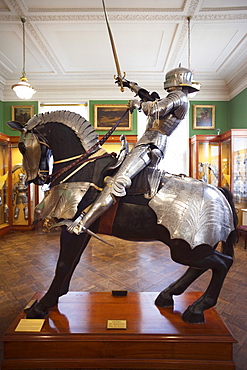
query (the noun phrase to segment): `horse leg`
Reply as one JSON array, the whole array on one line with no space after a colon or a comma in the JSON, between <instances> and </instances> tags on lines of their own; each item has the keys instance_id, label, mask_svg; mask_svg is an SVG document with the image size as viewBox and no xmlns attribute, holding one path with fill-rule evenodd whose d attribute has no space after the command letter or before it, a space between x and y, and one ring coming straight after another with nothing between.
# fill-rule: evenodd
<instances>
[{"instance_id":1,"label":"horse leg","mask_svg":"<svg viewBox=\"0 0 247 370\"><path fill-rule=\"evenodd\" d=\"M155 301L155 304L160 307L169 307L174 305L173 295L181 295L191 284L193 282L206 271L208 270L206 269L201 269L203 270L196 269L192 267L189 267L183 275L177 280L170 285L159 294Z\"/></svg>"},{"instance_id":2,"label":"horse leg","mask_svg":"<svg viewBox=\"0 0 247 370\"><path fill-rule=\"evenodd\" d=\"M195 268L204 269L212 269L212 277L209 285L207 289L203 295L196 301L190 306L189 306L183 314L182 317L185 322L192 323L204 323L204 311L216 305L218 297L227 273L232 265L233 261L232 257L224 255L216 251L215 250L213 254L201 260L196 263L193 263Z\"/></svg>"},{"instance_id":3,"label":"horse leg","mask_svg":"<svg viewBox=\"0 0 247 370\"><path fill-rule=\"evenodd\" d=\"M41 300L28 310L27 314L27 318L44 318L48 314L49 308L57 304L59 297L64 294L68 291L69 283L75 268L79 261L82 253L84 250L90 238L89 235L84 233L80 235L72 234L68 233L65 227L63 225L60 238L60 252L56 268L55 275L51 284L48 290Z\"/></svg>"}]
</instances>

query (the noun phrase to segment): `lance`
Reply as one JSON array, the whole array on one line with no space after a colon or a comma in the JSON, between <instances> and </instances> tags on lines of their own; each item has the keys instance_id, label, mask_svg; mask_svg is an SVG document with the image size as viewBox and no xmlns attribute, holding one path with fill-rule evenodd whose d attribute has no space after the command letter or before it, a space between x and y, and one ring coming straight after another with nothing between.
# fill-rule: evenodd
<instances>
[{"instance_id":1,"label":"lance","mask_svg":"<svg viewBox=\"0 0 247 370\"><path fill-rule=\"evenodd\" d=\"M114 59L116 67L117 73L117 77L115 74L114 78L119 81L120 85L120 89L123 93L124 89L122 80L125 76L125 72L122 76L119 62L115 45L113 37L109 23L106 11L105 6L104 0L102 0L103 7L105 18L109 36L113 54Z\"/></svg>"}]
</instances>

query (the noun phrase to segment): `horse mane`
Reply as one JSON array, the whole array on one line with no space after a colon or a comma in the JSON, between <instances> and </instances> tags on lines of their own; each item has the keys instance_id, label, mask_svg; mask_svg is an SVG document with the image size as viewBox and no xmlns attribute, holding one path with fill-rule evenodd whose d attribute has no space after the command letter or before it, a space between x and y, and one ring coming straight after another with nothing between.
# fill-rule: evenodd
<instances>
[{"instance_id":1,"label":"horse mane","mask_svg":"<svg viewBox=\"0 0 247 370\"><path fill-rule=\"evenodd\" d=\"M92 147L98 140L98 135L89 121L88 121L83 117L79 114L70 111L60 110L62 111L57 111L42 113L34 116L27 122L26 127L27 130L31 130L41 125L54 122L63 124L72 129L80 140L83 147L86 151Z\"/></svg>"}]
</instances>

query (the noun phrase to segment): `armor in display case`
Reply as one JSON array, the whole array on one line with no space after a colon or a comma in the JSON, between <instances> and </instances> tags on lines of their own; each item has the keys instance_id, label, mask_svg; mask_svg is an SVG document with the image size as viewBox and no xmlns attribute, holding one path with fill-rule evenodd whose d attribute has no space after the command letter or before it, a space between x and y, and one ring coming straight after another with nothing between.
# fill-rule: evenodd
<instances>
[{"instance_id":1,"label":"armor in display case","mask_svg":"<svg viewBox=\"0 0 247 370\"><path fill-rule=\"evenodd\" d=\"M14 219L18 219L19 218L20 208L22 204L24 220L25 219L26 221L28 218L28 187L25 182L26 176L24 173L20 172L18 176L19 176L19 181L14 184L13 189L13 197L14 215Z\"/></svg>"},{"instance_id":2,"label":"armor in display case","mask_svg":"<svg viewBox=\"0 0 247 370\"><path fill-rule=\"evenodd\" d=\"M5 229L9 229L9 191L8 193L9 185L9 175L10 171L9 166L9 152L10 144L6 135L2 134L0 134L0 233Z\"/></svg>"},{"instance_id":3,"label":"armor in display case","mask_svg":"<svg viewBox=\"0 0 247 370\"><path fill-rule=\"evenodd\" d=\"M11 160L12 168L11 172L12 174L11 195L12 217L11 222L13 228L24 229L33 227L34 213L34 209L38 202L38 193L36 185L33 184L29 185L26 184L27 177L22 164L22 156L18 148L19 137L12 137L11 153L12 161Z\"/></svg>"},{"instance_id":4,"label":"armor in display case","mask_svg":"<svg viewBox=\"0 0 247 370\"><path fill-rule=\"evenodd\" d=\"M216 186L225 187L232 191L236 208L239 210L239 223L242 223L241 214L242 214L241 209L247 208L247 129L232 129L219 135L195 135L190 138L190 176L199 179Z\"/></svg>"},{"instance_id":5,"label":"armor in display case","mask_svg":"<svg viewBox=\"0 0 247 370\"><path fill-rule=\"evenodd\" d=\"M33 228L33 221L34 209L38 202L38 187L33 184L27 186L26 181L26 175L22 166L22 156L19 151L18 146L19 136L10 136L0 133L0 236L8 232L12 229L24 230Z\"/></svg>"}]
</instances>

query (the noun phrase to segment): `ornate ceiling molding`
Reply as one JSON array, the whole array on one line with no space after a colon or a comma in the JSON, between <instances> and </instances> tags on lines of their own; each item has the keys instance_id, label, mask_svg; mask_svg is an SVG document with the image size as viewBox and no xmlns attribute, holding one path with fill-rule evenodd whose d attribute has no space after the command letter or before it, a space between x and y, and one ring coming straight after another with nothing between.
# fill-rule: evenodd
<instances>
[{"instance_id":1,"label":"ornate ceiling molding","mask_svg":"<svg viewBox=\"0 0 247 370\"><path fill-rule=\"evenodd\" d=\"M187 14L186 18L189 14L189 16L193 16L198 6L200 0L195 0L191 1L191 2L188 8Z\"/></svg>"},{"instance_id":2,"label":"ornate ceiling molding","mask_svg":"<svg viewBox=\"0 0 247 370\"><path fill-rule=\"evenodd\" d=\"M44 21L49 22L66 22L95 21L104 21L104 16L99 14L97 15L90 14L72 15L52 15L28 15L28 22L40 22ZM162 14L164 15L156 14L139 14L131 15L127 14L123 15L119 15L111 15L110 20L115 21L175 21L175 22L187 20L187 15L175 15ZM247 14L207 14L203 15L193 15L193 21L219 21L234 20L238 21L247 19ZM5 14L0 14L0 21L17 21L21 18L17 15ZM24 13L20 11L20 16ZM191 10L190 15L193 14Z\"/></svg>"},{"instance_id":3,"label":"ornate ceiling molding","mask_svg":"<svg viewBox=\"0 0 247 370\"><path fill-rule=\"evenodd\" d=\"M193 20L204 21L216 21L235 20L243 20L247 19L247 14L240 13L238 14L209 14L195 15L197 16L193 17Z\"/></svg>"},{"instance_id":4,"label":"ornate ceiling molding","mask_svg":"<svg viewBox=\"0 0 247 370\"><path fill-rule=\"evenodd\" d=\"M0 21L4 22L5 20L5 22L12 21L10 22L15 21L20 21L20 16L16 15L6 14L8 15L1 15L0 13Z\"/></svg>"},{"instance_id":5,"label":"ornate ceiling molding","mask_svg":"<svg viewBox=\"0 0 247 370\"><path fill-rule=\"evenodd\" d=\"M243 7L223 7L207 8L201 8L200 11L211 12L222 12L227 11L227 12L231 11L232 12L237 11L242 12L247 10L247 7L245 6L241 6Z\"/></svg>"},{"instance_id":6,"label":"ornate ceiling molding","mask_svg":"<svg viewBox=\"0 0 247 370\"><path fill-rule=\"evenodd\" d=\"M48 8L30 8L27 10L31 13L45 13L68 13L66 14L73 13L102 13L102 8ZM164 12L168 13L173 12L181 12L184 10L184 6L183 8L141 8L143 9L135 8L111 8L107 9L108 16L111 13L141 13L139 12L146 13L154 13L152 12L159 13Z\"/></svg>"},{"instance_id":7,"label":"ornate ceiling molding","mask_svg":"<svg viewBox=\"0 0 247 370\"><path fill-rule=\"evenodd\" d=\"M17 1L13 0L9 0L6 2L5 0L5 2L7 6L12 8L17 14L21 16L22 14L23 16L23 11L19 4L19 2L20 2L23 7L23 5L22 0ZM24 8L25 10L25 5Z\"/></svg>"}]
</instances>

